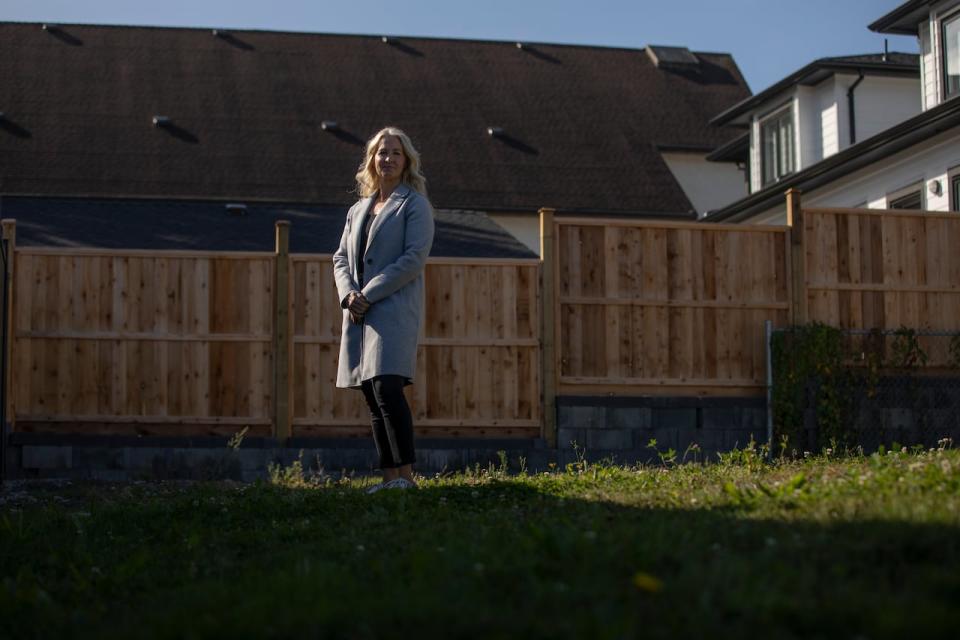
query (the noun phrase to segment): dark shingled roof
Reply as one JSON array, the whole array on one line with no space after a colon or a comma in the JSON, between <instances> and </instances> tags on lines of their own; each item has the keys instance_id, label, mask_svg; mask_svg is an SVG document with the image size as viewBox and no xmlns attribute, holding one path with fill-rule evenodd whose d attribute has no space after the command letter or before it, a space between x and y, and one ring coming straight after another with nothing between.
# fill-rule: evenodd
<instances>
[{"instance_id":1,"label":"dark shingled roof","mask_svg":"<svg viewBox=\"0 0 960 640\"><path fill-rule=\"evenodd\" d=\"M277 220L290 220L290 251L296 253L332 253L338 247L347 208L311 205L248 203L242 216L228 213L224 202L176 201L4 196L0 198L0 217L17 219L17 246L97 247L101 248L222 251L274 251L274 225ZM436 231L431 256L441 257L536 258L534 253L481 212L437 210L435 215Z\"/></svg>"},{"instance_id":2,"label":"dark shingled roof","mask_svg":"<svg viewBox=\"0 0 960 640\"><path fill-rule=\"evenodd\" d=\"M44 32L40 24L0 23L0 183L0 192L9 194L287 201L342 205L352 202L353 177L366 138L387 123L407 129L421 150L431 198L437 207L494 211L534 211L539 207L626 214L689 211L693 208L661 157L657 145L713 149L739 133L707 124L711 116L748 97L749 89L729 54L696 53L697 68L657 68L645 50L503 42L362 36L242 31L216 36L208 29L125 27L64 25ZM170 117L173 126L158 129L150 123L155 115ZM341 131L323 131L322 121L337 121ZM487 135L490 126L503 128L501 138Z\"/></svg>"}]
</instances>

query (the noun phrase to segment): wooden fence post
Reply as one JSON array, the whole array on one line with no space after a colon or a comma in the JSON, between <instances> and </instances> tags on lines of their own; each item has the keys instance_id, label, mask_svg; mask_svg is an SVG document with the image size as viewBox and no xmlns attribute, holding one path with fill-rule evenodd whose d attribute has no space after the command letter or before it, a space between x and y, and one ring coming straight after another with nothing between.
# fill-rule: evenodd
<instances>
[{"instance_id":1,"label":"wooden fence post","mask_svg":"<svg viewBox=\"0 0 960 640\"><path fill-rule=\"evenodd\" d=\"M0 354L1 360L0 364L4 369L4 386L3 390L4 402L4 419L13 426L15 419L13 397L12 363L13 343L15 335L14 328L14 277L16 234L16 221L12 219L4 219L0 224L2 228L2 238L6 245L5 250L9 264L5 265L6 277L6 301L7 307L2 322L5 349Z\"/></svg>"},{"instance_id":2,"label":"wooden fence post","mask_svg":"<svg viewBox=\"0 0 960 640\"><path fill-rule=\"evenodd\" d=\"M557 285L555 278L556 257L555 252L554 221L555 209L542 207L539 211L540 224L541 292L541 381L543 393L543 436L550 447L557 447L556 393L557 374L555 309Z\"/></svg>"},{"instance_id":3,"label":"wooden fence post","mask_svg":"<svg viewBox=\"0 0 960 640\"><path fill-rule=\"evenodd\" d=\"M273 435L283 443L291 435L290 386L290 330L289 241L290 221L277 221L275 227L275 272L274 295L275 305L274 328L274 416Z\"/></svg>"},{"instance_id":4,"label":"wooden fence post","mask_svg":"<svg viewBox=\"0 0 960 640\"><path fill-rule=\"evenodd\" d=\"M799 189L791 188L786 191L787 224L790 228L789 256L791 273L791 321L794 326L807 323L806 258L806 249L804 243L804 218L801 200L801 193Z\"/></svg>"}]
</instances>

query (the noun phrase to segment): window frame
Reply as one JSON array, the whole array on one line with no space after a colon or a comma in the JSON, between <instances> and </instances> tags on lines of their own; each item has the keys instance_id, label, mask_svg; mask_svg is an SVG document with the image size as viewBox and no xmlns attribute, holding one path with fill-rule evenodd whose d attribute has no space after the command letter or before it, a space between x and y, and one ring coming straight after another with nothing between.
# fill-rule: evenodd
<instances>
[{"instance_id":1,"label":"window frame","mask_svg":"<svg viewBox=\"0 0 960 640\"><path fill-rule=\"evenodd\" d=\"M951 212L960 212L960 166L956 166L948 170L947 183L948 195L948 207Z\"/></svg>"},{"instance_id":2,"label":"window frame","mask_svg":"<svg viewBox=\"0 0 960 640\"><path fill-rule=\"evenodd\" d=\"M778 182L787 176L795 173L797 169L796 146L796 125L792 99L785 104L773 109L758 119L758 129L760 165L759 170L761 188L765 188ZM780 166L774 167L774 175L770 180L766 180L767 170L767 155L765 151L765 144L764 129L774 121L783 120L785 116L789 119L790 129L789 170L780 172ZM774 162L778 164L783 155L778 147L774 153ZM779 140L779 136L775 136L775 140Z\"/></svg>"},{"instance_id":3,"label":"window frame","mask_svg":"<svg viewBox=\"0 0 960 640\"><path fill-rule=\"evenodd\" d=\"M960 28L960 8L943 16L938 19L939 33L939 50L942 70L941 74L941 78L943 89L943 97L944 101L952 99L960 96L960 83L951 94L949 87L949 83L946 30L948 23L956 21L958 28ZM958 72L960 70L960 45L958 45L958 54L956 62Z\"/></svg>"},{"instance_id":4,"label":"window frame","mask_svg":"<svg viewBox=\"0 0 960 640\"><path fill-rule=\"evenodd\" d=\"M920 180L909 184L894 191L890 192L886 195L886 210L924 210L926 205L924 190L924 180ZM891 206L897 201L905 199L919 194L920 204L918 209Z\"/></svg>"}]
</instances>

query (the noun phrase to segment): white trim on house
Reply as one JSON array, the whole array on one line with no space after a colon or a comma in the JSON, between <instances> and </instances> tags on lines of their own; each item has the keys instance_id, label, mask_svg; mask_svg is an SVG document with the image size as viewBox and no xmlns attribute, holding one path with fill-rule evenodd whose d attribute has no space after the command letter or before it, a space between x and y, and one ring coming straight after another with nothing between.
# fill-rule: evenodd
<instances>
[{"instance_id":1,"label":"white trim on house","mask_svg":"<svg viewBox=\"0 0 960 640\"><path fill-rule=\"evenodd\" d=\"M947 197L949 202L949 210L960 212L960 165L948 169L947 180L944 187L947 193Z\"/></svg>"},{"instance_id":2,"label":"white trim on house","mask_svg":"<svg viewBox=\"0 0 960 640\"><path fill-rule=\"evenodd\" d=\"M889 196L901 193L904 188L921 183L924 209L932 211L947 211L951 210L949 182L949 176L960 171L960 127L954 127L931 138L842 177L836 179L826 185L802 193L802 201L806 207L866 207L878 209L886 208ZM782 201L740 222L747 224L786 224L786 201ZM945 186L938 195L930 191L932 181L939 181Z\"/></svg>"},{"instance_id":3,"label":"white trim on house","mask_svg":"<svg viewBox=\"0 0 960 640\"><path fill-rule=\"evenodd\" d=\"M890 209L903 209L920 210L924 208L924 200L925 182L922 178L905 186L890 192L886 194L885 201L885 208ZM916 202L916 206L906 206L905 201Z\"/></svg>"}]
</instances>

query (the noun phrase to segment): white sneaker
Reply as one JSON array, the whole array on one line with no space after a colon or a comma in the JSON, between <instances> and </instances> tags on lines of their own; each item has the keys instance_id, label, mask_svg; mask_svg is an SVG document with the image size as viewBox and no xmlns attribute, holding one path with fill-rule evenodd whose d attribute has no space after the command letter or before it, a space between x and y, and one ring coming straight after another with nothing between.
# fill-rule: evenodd
<instances>
[{"instance_id":1,"label":"white sneaker","mask_svg":"<svg viewBox=\"0 0 960 640\"><path fill-rule=\"evenodd\" d=\"M380 482L368 488L365 492L367 494L373 494L379 491L384 488L385 488L386 484L384 482Z\"/></svg>"},{"instance_id":2,"label":"white sneaker","mask_svg":"<svg viewBox=\"0 0 960 640\"><path fill-rule=\"evenodd\" d=\"M384 484L382 488L387 489L413 489L417 488L417 484L401 477L399 477Z\"/></svg>"}]
</instances>

